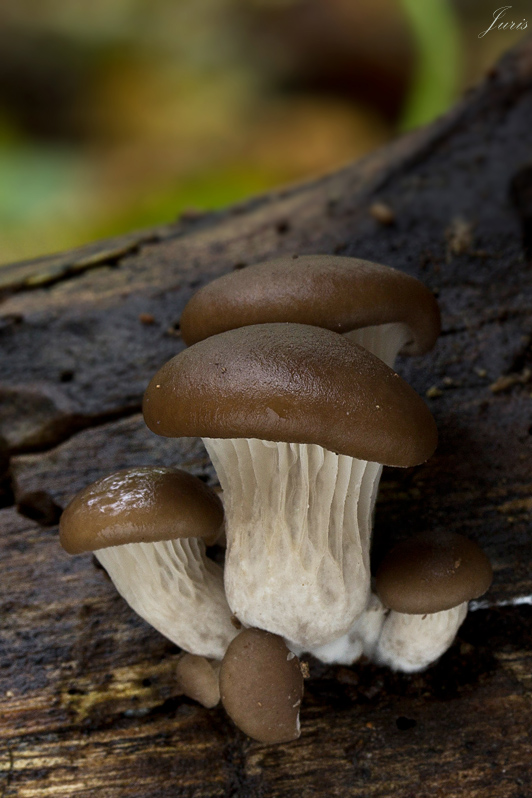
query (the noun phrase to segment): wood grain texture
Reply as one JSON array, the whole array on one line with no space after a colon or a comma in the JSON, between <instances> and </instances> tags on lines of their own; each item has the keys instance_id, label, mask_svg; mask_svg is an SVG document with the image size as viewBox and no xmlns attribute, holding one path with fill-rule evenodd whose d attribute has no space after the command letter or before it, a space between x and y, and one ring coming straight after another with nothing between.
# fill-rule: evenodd
<instances>
[{"instance_id":1,"label":"wood grain texture","mask_svg":"<svg viewBox=\"0 0 532 798\"><path fill-rule=\"evenodd\" d=\"M0 273L0 504L1 556L0 613L0 798L43 796L156 798L298 796L420 796L520 798L531 795L532 675L532 550L531 539L532 479L532 41L514 51L446 117L334 175L210 215L3 269ZM302 713L302 737L289 745L267 746L252 742L234 728L221 709L207 710L178 695L173 674L178 650L129 611L91 555L70 558L58 546L56 525L61 509L80 486L127 465L180 464L214 484L216 479L200 442L160 440L146 430L139 413L142 392L155 370L183 346L178 333L180 312L195 288L219 274L276 255L323 252L352 255L389 264L419 277L439 295L444 330L435 350L425 357L399 361L398 370L427 400L441 431L438 451L425 467L386 471L379 496L374 551L376 560L392 540L430 527L464 532L484 545L495 566L495 586L466 621L453 648L423 675L396 675L363 662L349 669L312 663ZM376 200L393 208L395 223L382 225L369 211Z\"/></svg>"}]
</instances>

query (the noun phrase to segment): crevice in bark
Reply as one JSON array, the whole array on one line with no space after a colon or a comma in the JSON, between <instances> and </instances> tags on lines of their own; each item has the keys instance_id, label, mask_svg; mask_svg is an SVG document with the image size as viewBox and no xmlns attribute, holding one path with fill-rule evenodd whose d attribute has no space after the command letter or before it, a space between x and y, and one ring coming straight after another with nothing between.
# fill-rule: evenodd
<instances>
[{"instance_id":1,"label":"crevice in bark","mask_svg":"<svg viewBox=\"0 0 532 798\"><path fill-rule=\"evenodd\" d=\"M0 509L6 508L14 505L14 487L10 470L10 457L7 444L4 439L0 437Z\"/></svg>"},{"instance_id":2,"label":"crevice in bark","mask_svg":"<svg viewBox=\"0 0 532 798\"><path fill-rule=\"evenodd\" d=\"M76 434L85 430L100 426L110 422L124 419L141 412L142 404L140 403L123 408L118 408L101 414L89 415L78 415L66 416L56 421L51 428L46 431L46 436L42 442L22 445L12 448L8 451L10 456L45 453L70 439Z\"/></svg>"},{"instance_id":3,"label":"crevice in bark","mask_svg":"<svg viewBox=\"0 0 532 798\"><path fill-rule=\"evenodd\" d=\"M15 504L15 499L11 475L7 471L0 479L0 509L11 507Z\"/></svg>"},{"instance_id":4,"label":"crevice in bark","mask_svg":"<svg viewBox=\"0 0 532 798\"><path fill-rule=\"evenodd\" d=\"M510 198L514 205L521 222L523 248L525 257L529 263L532 259L532 163L524 166L515 173L510 182Z\"/></svg>"},{"instance_id":5,"label":"crevice in bark","mask_svg":"<svg viewBox=\"0 0 532 798\"><path fill-rule=\"evenodd\" d=\"M509 373L519 373L524 371L524 369L532 367L532 335L528 336L521 349L516 355L509 370Z\"/></svg>"},{"instance_id":6,"label":"crevice in bark","mask_svg":"<svg viewBox=\"0 0 532 798\"><path fill-rule=\"evenodd\" d=\"M54 526L58 523L63 510L54 500L48 492L44 491L25 492L18 497L17 508L19 514L32 520L45 527Z\"/></svg>"}]
</instances>

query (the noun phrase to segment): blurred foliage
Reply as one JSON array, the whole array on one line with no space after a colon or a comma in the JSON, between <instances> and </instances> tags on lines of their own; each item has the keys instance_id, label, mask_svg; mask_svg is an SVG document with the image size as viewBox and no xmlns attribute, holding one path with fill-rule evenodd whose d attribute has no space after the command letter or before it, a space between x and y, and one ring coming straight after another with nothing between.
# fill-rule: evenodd
<instances>
[{"instance_id":1,"label":"blurred foliage","mask_svg":"<svg viewBox=\"0 0 532 798\"><path fill-rule=\"evenodd\" d=\"M489 25L495 8L487 10L485 0L90 0L2 0L0 7L0 263L73 246L95 238L174 219L184 208L216 208L278 185L315 176L365 154L402 129L424 123L445 109L504 49L517 41L521 33L497 31L479 40L478 33ZM526 3L519 1L511 8L517 21L526 15Z\"/></svg>"},{"instance_id":2,"label":"blurred foliage","mask_svg":"<svg viewBox=\"0 0 532 798\"><path fill-rule=\"evenodd\" d=\"M410 88L406 97L400 121L400 128L405 130L428 122L446 110L456 96L462 72L462 59L461 34L456 13L449 0L402 0L403 7L409 20L416 44L417 55L416 64Z\"/></svg>"}]
</instances>

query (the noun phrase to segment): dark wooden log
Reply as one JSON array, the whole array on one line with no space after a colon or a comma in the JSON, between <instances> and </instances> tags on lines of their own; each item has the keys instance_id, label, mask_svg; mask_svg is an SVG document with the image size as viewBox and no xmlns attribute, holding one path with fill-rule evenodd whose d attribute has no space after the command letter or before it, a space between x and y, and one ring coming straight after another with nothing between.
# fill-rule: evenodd
<instances>
[{"instance_id":1,"label":"dark wooden log","mask_svg":"<svg viewBox=\"0 0 532 798\"><path fill-rule=\"evenodd\" d=\"M509 54L448 116L337 173L308 184L276 192L220 213L184 219L166 227L93 245L73 252L1 269L0 342L2 354L0 425L1 629L0 680L0 796L171 798L230 796L473 796L524 798L532 793L530 769L532 721L532 556L530 515L532 508L532 41ZM483 544L495 566L495 586L467 619L453 648L434 666L415 676L397 675L363 662L350 668L312 663L302 714L302 736L297 742L274 747L253 742L237 731L221 710L207 710L178 695L173 674L178 650L129 611L91 555L70 558L58 547L56 523L69 497L94 478L130 464L179 463L212 481L215 477L200 442L159 440L145 429L139 411L143 390L156 368L181 348L178 317L195 288L220 274L275 255L321 252L355 255L395 266L421 278L439 295L444 331L434 351L423 358L399 361L398 371L426 398L441 430L438 453L423 467L385 473L378 502L375 557L394 539L427 528L460 530ZM386 203L394 218L374 209L375 202Z\"/></svg>"}]
</instances>

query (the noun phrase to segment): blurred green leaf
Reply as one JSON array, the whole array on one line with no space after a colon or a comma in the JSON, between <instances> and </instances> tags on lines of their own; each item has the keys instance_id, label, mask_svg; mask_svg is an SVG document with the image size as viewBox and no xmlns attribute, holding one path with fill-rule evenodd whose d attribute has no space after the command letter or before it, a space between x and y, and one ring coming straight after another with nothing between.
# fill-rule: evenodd
<instances>
[{"instance_id":1,"label":"blurred green leaf","mask_svg":"<svg viewBox=\"0 0 532 798\"><path fill-rule=\"evenodd\" d=\"M406 130L426 123L445 111L455 99L460 80L462 65L462 51L460 29L451 0L401 0L415 39L417 50L417 63L414 76L400 121L400 129Z\"/></svg>"},{"instance_id":2,"label":"blurred green leaf","mask_svg":"<svg viewBox=\"0 0 532 798\"><path fill-rule=\"evenodd\" d=\"M0 224L26 223L54 216L58 209L72 202L71 190L80 191L80 176L79 157L64 150L17 145L0 148Z\"/></svg>"},{"instance_id":3,"label":"blurred green leaf","mask_svg":"<svg viewBox=\"0 0 532 798\"><path fill-rule=\"evenodd\" d=\"M215 167L203 172L175 181L164 190L160 188L144 197L137 197L134 203L115 214L108 214L105 222L96 225L91 232L91 238L104 237L146 226L159 224L172 221L182 212L191 208L203 211L215 210L265 191L282 182L282 176L269 170L262 169L255 164L242 164L238 163Z\"/></svg>"}]
</instances>

